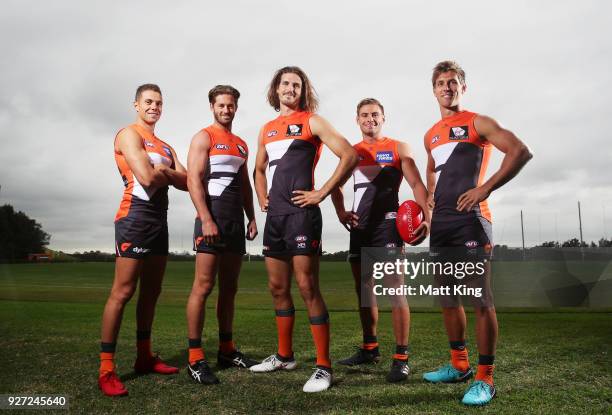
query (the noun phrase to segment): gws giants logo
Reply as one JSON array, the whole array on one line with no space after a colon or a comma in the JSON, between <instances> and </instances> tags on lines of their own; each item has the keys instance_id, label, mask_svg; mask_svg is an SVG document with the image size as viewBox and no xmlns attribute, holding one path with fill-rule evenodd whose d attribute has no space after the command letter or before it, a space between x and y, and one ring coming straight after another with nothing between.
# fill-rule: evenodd
<instances>
[{"instance_id":1,"label":"gws giants logo","mask_svg":"<svg viewBox=\"0 0 612 415\"><path fill-rule=\"evenodd\" d=\"M461 126L459 127L451 127L449 134L449 140L465 140L469 138L468 126Z\"/></svg>"},{"instance_id":2,"label":"gws giants logo","mask_svg":"<svg viewBox=\"0 0 612 415\"><path fill-rule=\"evenodd\" d=\"M302 134L302 130L303 124L291 124L287 126L286 136L301 136Z\"/></svg>"},{"instance_id":3,"label":"gws giants logo","mask_svg":"<svg viewBox=\"0 0 612 415\"><path fill-rule=\"evenodd\" d=\"M247 156L247 152L245 148L242 146L238 144L237 143L237 147L241 155L245 157Z\"/></svg>"}]
</instances>

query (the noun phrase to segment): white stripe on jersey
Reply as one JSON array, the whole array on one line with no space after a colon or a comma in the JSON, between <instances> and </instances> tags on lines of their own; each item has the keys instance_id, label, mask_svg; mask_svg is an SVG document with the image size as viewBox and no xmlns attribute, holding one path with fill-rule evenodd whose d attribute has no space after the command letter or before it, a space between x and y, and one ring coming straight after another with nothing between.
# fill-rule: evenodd
<instances>
[{"instance_id":1,"label":"white stripe on jersey","mask_svg":"<svg viewBox=\"0 0 612 415\"><path fill-rule=\"evenodd\" d=\"M133 184L132 195L137 197L142 200L149 201L154 195L158 188L152 186L146 189L140 184L135 175L133 175ZM172 165L172 160L168 158L161 155L157 153L151 152L147 152L149 160L152 165L157 164L163 164L169 167Z\"/></svg>"},{"instance_id":2,"label":"white stripe on jersey","mask_svg":"<svg viewBox=\"0 0 612 415\"><path fill-rule=\"evenodd\" d=\"M293 143L294 139L284 139L275 141L268 143L265 145L268 156L268 163L279 160L283 157L288 150L289 146ZM276 167L276 165L272 166L269 165L269 177L267 181L268 185L268 191L269 193L273 182L273 178Z\"/></svg>"},{"instance_id":3,"label":"white stripe on jersey","mask_svg":"<svg viewBox=\"0 0 612 415\"><path fill-rule=\"evenodd\" d=\"M210 173L222 172L237 173L240 168L244 163L246 159L233 155L213 155L209 157ZM232 181L235 177L220 177L218 178L210 178L208 182L208 193L212 196L220 196L222 193Z\"/></svg>"},{"instance_id":4,"label":"white stripe on jersey","mask_svg":"<svg viewBox=\"0 0 612 415\"><path fill-rule=\"evenodd\" d=\"M368 165L366 166L359 166L355 168L353 172L354 184L357 185L367 183L371 183L375 179L382 169L381 165ZM358 208L362 198L367 188L364 187L356 189L354 196L353 208L353 212L356 212Z\"/></svg>"},{"instance_id":5,"label":"white stripe on jersey","mask_svg":"<svg viewBox=\"0 0 612 415\"><path fill-rule=\"evenodd\" d=\"M458 143L456 141L451 143L446 143L438 146L431 150L431 155L435 162L435 166L436 168L440 166L445 164L455 148Z\"/></svg>"}]
</instances>

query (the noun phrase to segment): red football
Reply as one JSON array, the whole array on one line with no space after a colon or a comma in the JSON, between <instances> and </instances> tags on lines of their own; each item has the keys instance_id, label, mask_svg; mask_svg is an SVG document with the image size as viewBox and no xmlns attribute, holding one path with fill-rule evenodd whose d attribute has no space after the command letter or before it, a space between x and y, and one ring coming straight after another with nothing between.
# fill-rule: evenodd
<instances>
[{"instance_id":1,"label":"red football","mask_svg":"<svg viewBox=\"0 0 612 415\"><path fill-rule=\"evenodd\" d=\"M401 237L406 243L411 244L415 242L414 230L421 224L424 218L424 214L420 206L414 200L407 200L401 204L397 212L396 219L396 223L397 229Z\"/></svg>"}]
</instances>

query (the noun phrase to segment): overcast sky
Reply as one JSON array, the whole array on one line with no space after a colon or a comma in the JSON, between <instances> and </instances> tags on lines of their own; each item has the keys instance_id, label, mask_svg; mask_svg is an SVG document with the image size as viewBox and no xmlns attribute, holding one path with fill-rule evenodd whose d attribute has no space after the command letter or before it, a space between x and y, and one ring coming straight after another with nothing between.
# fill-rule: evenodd
<instances>
[{"instance_id":1,"label":"overcast sky","mask_svg":"<svg viewBox=\"0 0 612 415\"><path fill-rule=\"evenodd\" d=\"M113 157L113 138L118 129L134 121L133 98L135 87L148 81L160 84L164 97L164 112L155 133L173 146L184 165L191 136L211 122L206 92L215 84L230 83L242 93L233 131L246 140L254 156L258 129L277 114L265 102L265 90L275 69L287 65L299 65L308 73L321 99L320 113L354 144L360 137L355 120L355 105L362 97L378 97L386 107L385 135L411 143L418 166L423 174L426 162L422 139L425 131L441 117L430 87L431 68L440 60L455 59L466 69L468 89L464 104L468 109L492 116L530 145L535 157L517 178L489 197L494 220L494 239L497 244L520 245L520 209L524 211L527 244L578 237L577 200L581 201L585 241L612 235L612 196L609 91L612 84L611 3L604 1L421 2L393 1L249 1L209 2L29 1L4 1L0 22L1 67L0 122L0 204L9 203L38 221L52 235L50 248L67 251L97 249L112 253L114 242L113 220L124 188ZM186 193L171 189L169 215L171 250L190 250L195 211ZM322 203L324 218L323 249L333 251L348 248L348 233L338 224L330 199ZM326 148L315 175L319 186L327 179L337 164L334 156ZM265 215L257 213L260 236L248 246L252 254L260 251ZM502 158L498 152L489 166L489 175L497 169ZM406 183L402 184L401 199L412 198ZM347 186L347 207L352 202L352 190Z\"/></svg>"}]
</instances>

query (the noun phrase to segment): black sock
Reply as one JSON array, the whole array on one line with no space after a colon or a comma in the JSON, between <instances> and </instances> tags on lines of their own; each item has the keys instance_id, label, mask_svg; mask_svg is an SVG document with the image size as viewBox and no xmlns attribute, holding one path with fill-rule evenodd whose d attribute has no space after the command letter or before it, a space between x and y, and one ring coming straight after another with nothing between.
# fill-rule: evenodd
<instances>
[{"instance_id":1,"label":"black sock","mask_svg":"<svg viewBox=\"0 0 612 415\"><path fill-rule=\"evenodd\" d=\"M137 340L147 340L151 338L151 330L137 330L136 334Z\"/></svg>"},{"instance_id":2,"label":"black sock","mask_svg":"<svg viewBox=\"0 0 612 415\"><path fill-rule=\"evenodd\" d=\"M478 365L494 365L495 355L485 355L479 354Z\"/></svg>"},{"instance_id":3,"label":"black sock","mask_svg":"<svg viewBox=\"0 0 612 415\"><path fill-rule=\"evenodd\" d=\"M112 343L105 342L101 342L101 352L104 353L115 353L116 349L116 342L110 342Z\"/></svg>"},{"instance_id":4,"label":"black sock","mask_svg":"<svg viewBox=\"0 0 612 415\"><path fill-rule=\"evenodd\" d=\"M199 338L194 338L196 339L189 338L188 341L189 348L197 348L201 347L202 343L202 341L201 337Z\"/></svg>"},{"instance_id":5,"label":"black sock","mask_svg":"<svg viewBox=\"0 0 612 415\"><path fill-rule=\"evenodd\" d=\"M459 340L455 341L451 341L449 342L451 350L457 350L461 351L465 350L466 346L466 344L465 340Z\"/></svg>"}]
</instances>

